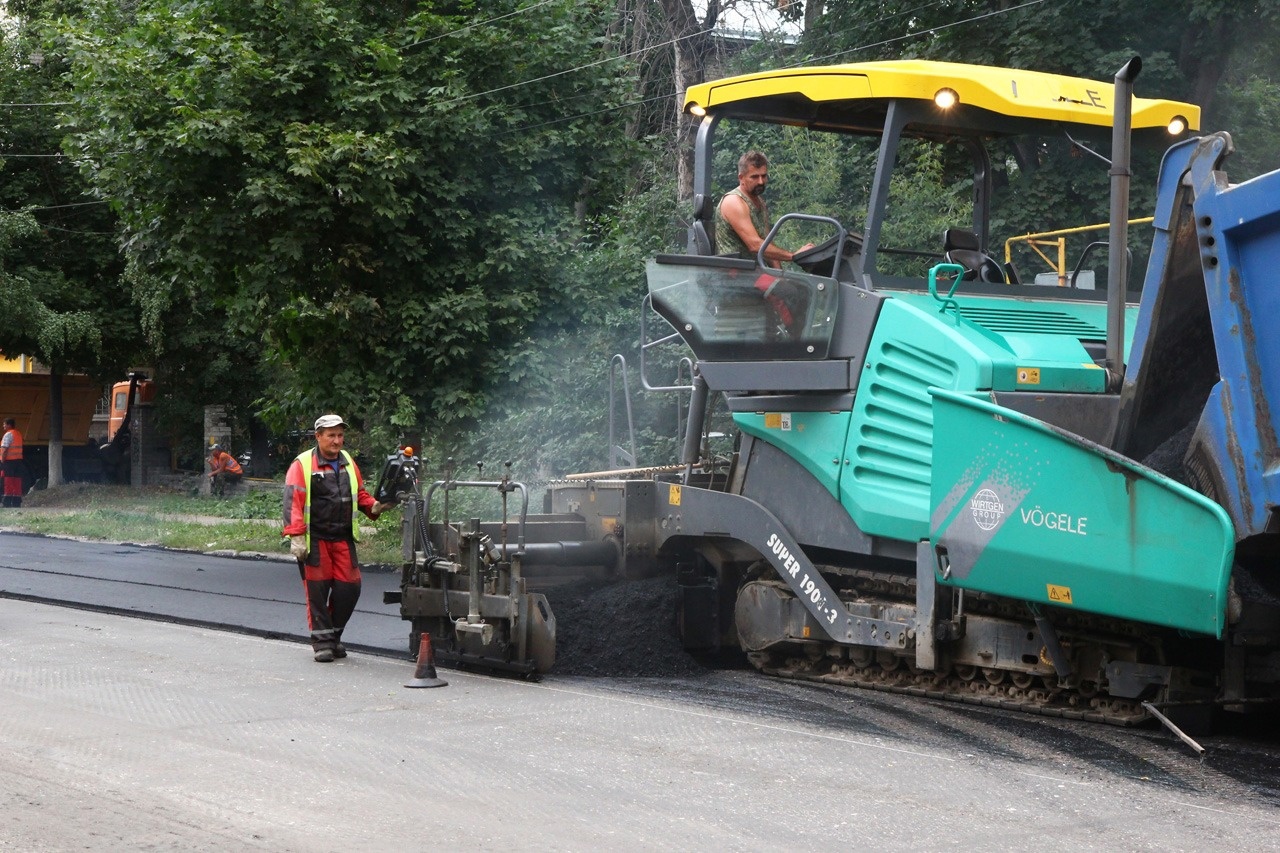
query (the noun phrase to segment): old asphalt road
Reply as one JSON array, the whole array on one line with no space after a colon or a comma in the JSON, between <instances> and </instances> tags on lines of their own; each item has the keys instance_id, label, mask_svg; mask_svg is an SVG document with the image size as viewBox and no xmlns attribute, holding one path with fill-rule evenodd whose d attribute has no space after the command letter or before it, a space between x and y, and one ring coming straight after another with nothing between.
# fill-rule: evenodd
<instances>
[{"instance_id":1,"label":"old asphalt road","mask_svg":"<svg viewBox=\"0 0 1280 853\"><path fill-rule=\"evenodd\" d=\"M673 680L549 677L539 683L441 669L447 688L408 691L403 626L372 588L357 618L362 648L396 650L396 655L355 653L337 664L317 665L296 641L302 612L296 575L287 563L247 561L5 535L0 542L0 654L0 848L19 850L426 850L456 846L484 850L846 850L869 845L890 851L979 848L993 850L1280 850L1280 769L1274 741L1215 737L1203 763L1162 732L1122 730L875 693L787 683L736 670ZM105 612L44 604L45 600L108 608Z\"/></svg>"}]
</instances>

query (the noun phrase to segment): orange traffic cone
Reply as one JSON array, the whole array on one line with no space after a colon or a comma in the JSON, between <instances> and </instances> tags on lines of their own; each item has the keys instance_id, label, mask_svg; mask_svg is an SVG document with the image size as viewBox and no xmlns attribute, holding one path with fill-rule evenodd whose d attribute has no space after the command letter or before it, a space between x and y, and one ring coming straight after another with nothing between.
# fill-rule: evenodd
<instances>
[{"instance_id":1,"label":"orange traffic cone","mask_svg":"<svg viewBox=\"0 0 1280 853\"><path fill-rule=\"evenodd\" d=\"M419 652L413 680L403 686L410 688L425 688L446 686L447 682L437 677L434 659L434 654L429 633L423 631L421 635Z\"/></svg>"}]
</instances>

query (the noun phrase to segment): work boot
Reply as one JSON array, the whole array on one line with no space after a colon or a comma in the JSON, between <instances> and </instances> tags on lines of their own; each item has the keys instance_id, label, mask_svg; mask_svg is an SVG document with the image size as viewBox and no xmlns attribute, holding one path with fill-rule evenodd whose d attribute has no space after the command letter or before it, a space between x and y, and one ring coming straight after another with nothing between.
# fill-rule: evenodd
<instances>
[{"instance_id":1,"label":"work boot","mask_svg":"<svg viewBox=\"0 0 1280 853\"><path fill-rule=\"evenodd\" d=\"M335 644L333 651L333 658L338 659L344 658L348 655L344 645L340 642Z\"/></svg>"},{"instance_id":2,"label":"work boot","mask_svg":"<svg viewBox=\"0 0 1280 853\"><path fill-rule=\"evenodd\" d=\"M327 648L322 648L314 652L314 660L317 662L332 662L335 658L334 650Z\"/></svg>"}]
</instances>

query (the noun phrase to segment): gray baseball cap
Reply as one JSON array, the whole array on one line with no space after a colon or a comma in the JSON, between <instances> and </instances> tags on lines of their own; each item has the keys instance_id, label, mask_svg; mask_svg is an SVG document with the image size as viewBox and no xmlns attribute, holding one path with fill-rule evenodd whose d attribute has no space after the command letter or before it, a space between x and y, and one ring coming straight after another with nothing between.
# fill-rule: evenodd
<instances>
[{"instance_id":1,"label":"gray baseball cap","mask_svg":"<svg viewBox=\"0 0 1280 853\"><path fill-rule=\"evenodd\" d=\"M318 418L315 422L314 426L315 430L331 428L340 426L344 427L348 426L342 418L336 414L326 414Z\"/></svg>"}]
</instances>

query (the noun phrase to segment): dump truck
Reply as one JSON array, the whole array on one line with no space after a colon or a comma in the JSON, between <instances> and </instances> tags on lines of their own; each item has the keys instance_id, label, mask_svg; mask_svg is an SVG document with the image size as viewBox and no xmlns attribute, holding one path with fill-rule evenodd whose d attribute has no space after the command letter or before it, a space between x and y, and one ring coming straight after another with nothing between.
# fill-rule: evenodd
<instances>
[{"instance_id":1,"label":"dump truck","mask_svg":"<svg viewBox=\"0 0 1280 853\"><path fill-rule=\"evenodd\" d=\"M927 61L888 61L761 72L692 86L683 108L699 119L688 251L651 259L645 309L665 319L696 361L681 459L651 469L595 472L549 484L539 513L529 513L527 488L512 477L423 481L425 466L403 451L388 460L378 491L404 503L404 562L398 600L414 652L426 633L443 660L536 675L554 668L556 623L541 586L563 577L666 578L678 593L673 623L690 651L740 650L763 673L1126 725L1178 710L1249 709L1280 699L1280 462L1273 402L1280 393L1280 341L1263 330L1280 320L1280 170L1233 185L1224 170L1234 145L1227 133L1199 133L1200 110L1192 104L1133 96L1141 61L1135 57L1109 83L1023 70ZM774 177L814 187L815 207L779 215L754 258L716 255L714 195L735 185L736 157L750 146L770 150ZM1041 286L991 250L1000 238L1064 227L1064 214L1090 215L1086 205L1104 206L1109 238L1082 251L1074 274ZM468 488L497 489L503 501L502 519L450 518L449 496ZM711 404L726 407L738 437L726 467L704 453ZM1151 225L1129 227L1133 164L1154 202ZM767 246L817 244L780 268L765 262Z\"/></svg>"},{"instance_id":2,"label":"dump truck","mask_svg":"<svg viewBox=\"0 0 1280 853\"><path fill-rule=\"evenodd\" d=\"M29 471L28 487L47 476L50 429L50 375L46 373L0 371L0 417L13 417L19 430L24 435L24 460ZM91 437L92 421L103 391L102 386L84 375L70 374L61 377L63 463L63 477L68 480L96 481L102 479L102 467L97 457L97 448Z\"/></svg>"},{"instance_id":3,"label":"dump truck","mask_svg":"<svg viewBox=\"0 0 1280 853\"><path fill-rule=\"evenodd\" d=\"M107 393L105 444L92 426L104 397L103 385L82 374L68 374L61 377L63 427L62 432L63 450L62 455L63 477L66 482L105 482L128 483L130 479L130 419L133 402L149 402L154 398L155 384L142 373L129 373L130 378L113 384ZM50 427L50 376L46 373L0 371L0 409L6 417L14 417L25 438L26 451L25 458L30 477L27 486L47 476ZM8 362L17 367L18 359Z\"/></svg>"}]
</instances>

